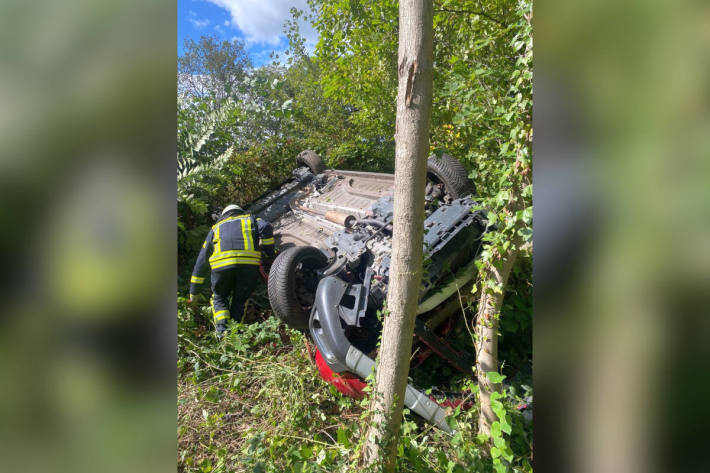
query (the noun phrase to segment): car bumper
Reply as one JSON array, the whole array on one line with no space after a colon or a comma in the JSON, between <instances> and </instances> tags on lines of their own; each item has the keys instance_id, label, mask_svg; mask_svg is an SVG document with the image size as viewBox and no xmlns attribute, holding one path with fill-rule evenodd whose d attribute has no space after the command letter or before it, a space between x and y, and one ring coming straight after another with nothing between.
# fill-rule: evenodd
<instances>
[{"instance_id":1,"label":"car bumper","mask_svg":"<svg viewBox=\"0 0 710 473\"><path fill-rule=\"evenodd\" d=\"M374 372L376 362L350 343L346 337L340 318L341 307L340 302L348 287L347 283L334 276L328 276L321 280L316 291L315 302L309 323L310 331L318 348L327 364L335 373L350 371L364 379ZM452 428L447 424L445 410L423 393L408 385L406 389L404 404L432 424L449 433L453 433Z\"/></svg>"}]
</instances>

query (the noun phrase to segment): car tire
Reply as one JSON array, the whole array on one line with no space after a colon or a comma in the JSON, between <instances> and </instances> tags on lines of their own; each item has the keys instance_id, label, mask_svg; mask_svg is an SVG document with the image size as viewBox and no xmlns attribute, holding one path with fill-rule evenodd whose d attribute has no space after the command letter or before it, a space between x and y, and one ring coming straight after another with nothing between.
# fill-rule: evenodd
<instances>
[{"instance_id":1,"label":"car tire","mask_svg":"<svg viewBox=\"0 0 710 473\"><path fill-rule=\"evenodd\" d=\"M327 263L328 259L325 254L316 248L308 246L295 246L287 249L280 253L272 264L268 278L268 296L273 311L278 318L291 327L297 329L307 329L310 313L318 282L316 271L323 268Z\"/></svg>"},{"instance_id":2,"label":"car tire","mask_svg":"<svg viewBox=\"0 0 710 473\"><path fill-rule=\"evenodd\" d=\"M434 155L429 157L427 163L427 179L444 184L445 190L453 199L461 198L474 192L474 187L468 178L468 174L466 170L459 161L450 155L444 153L440 158Z\"/></svg>"},{"instance_id":3,"label":"car tire","mask_svg":"<svg viewBox=\"0 0 710 473\"><path fill-rule=\"evenodd\" d=\"M298 164L307 166L313 174L320 174L326 170L326 166L321 158L318 154L311 150L305 150L298 154L296 159Z\"/></svg>"}]
</instances>

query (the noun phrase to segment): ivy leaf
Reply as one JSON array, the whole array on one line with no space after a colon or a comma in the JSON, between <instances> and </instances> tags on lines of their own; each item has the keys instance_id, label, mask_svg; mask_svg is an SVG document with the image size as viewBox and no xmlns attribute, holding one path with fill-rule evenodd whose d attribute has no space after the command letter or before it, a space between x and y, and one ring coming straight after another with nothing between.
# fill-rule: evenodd
<instances>
[{"instance_id":1,"label":"ivy leaf","mask_svg":"<svg viewBox=\"0 0 710 473\"><path fill-rule=\"evenodd\" d=\"M503 416L501 422L501 430L507 434L510 435L512 432L512 427L508 421L507 416Z\"/></svg>"},{"instance_id":2,"label":"ivy leaf","mask_svg":"<svg viewBox=\"0 0 710 473\"><path fill-rule=\"evenodd\" d=\"M501 427L500 422L496 421L491 424L491 438L496 439L494 438L501 437Z\"/></svg>"},{"instance_id":3,"label":"ivy leaf","mask_svg":"<svg viewBox=\"0 0 710 473\"><path fill-rule=\"evenodd\" d=\"M528 207L523 211L522 216L522 218L525 223L529 225L532 221L533 214L532 209L532 207Z\"/></svg>"},{"instance_id":4,"label":"ivy leaf","mask_svg":"<svg viewBox=\"0 0 710 473\"><path fill-rule=\"evenodd\" d=\"M352 445L351 444L348 438L347 432L345 428L341 427L340 427L337 432L337 439L338 443L348 448Z\"/></svg>"},{"instance_id":5,"label":"ivy leaf","mask_svg":"<svg viewBox=\"0 0 710 473\"><path fill-rule=\"evenodd\" d=\"M309 446L304 446L298 451L300 455L301 460L302 459L308 459L312 456L313 448Z\"/></svg>"},{"instance_id":6,"label":"ivy leaf","mask_svg":"<svg viewBox=\"0 0 710 473\"><path fill-rule=\"evenodd\" d=\"M519 235L523 238L525 242L530 242L532 239L532 229L528 228L521 228L518 232Z\"/></svg>"},{"instance_id":7,"label":"ivy leaf","mask_svg":"<svg viewBox=\"0 0 710 473\"><path fill-rule=\"evenodd\" d=\"M513 458L513 451L507 444L503 450L503 456L508 462L512 462Z\"/></svg>"},{"instance_id":8,"label":"ivy leaf","mask_svg":"<svg viewBox=\"0 0 710 473\"><path fill-rule=\"evenodd\" d=\"M494 384L498 384L502 382L505 378L505 376L500 374L499 373L494 371L491 371L486 373L487 378ZM493 393L496 394L500 394L498 393Z\"/></svg>"}]
</instances>

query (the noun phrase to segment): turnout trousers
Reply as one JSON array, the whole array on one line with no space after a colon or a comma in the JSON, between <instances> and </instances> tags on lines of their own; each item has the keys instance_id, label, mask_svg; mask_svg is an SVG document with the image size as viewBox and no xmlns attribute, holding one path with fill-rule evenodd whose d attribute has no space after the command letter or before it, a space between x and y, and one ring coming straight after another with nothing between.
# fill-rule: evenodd
<instances>
[{"instance_id":1,"label":"turnout trousers","mask_svg":"<svg viewBox=\"0 0 710 473\"><path fill-rule=\"evenodd\" d=\"M213 296L212 301L213 317L217 332L221 334L226 328L227 321L231 318L236 321L240 321L243 315L246 302L258 283L260 277L259 266L245 264L234 266L220 270L211 272L211 284Z\"/></svg>"}]
</instances>

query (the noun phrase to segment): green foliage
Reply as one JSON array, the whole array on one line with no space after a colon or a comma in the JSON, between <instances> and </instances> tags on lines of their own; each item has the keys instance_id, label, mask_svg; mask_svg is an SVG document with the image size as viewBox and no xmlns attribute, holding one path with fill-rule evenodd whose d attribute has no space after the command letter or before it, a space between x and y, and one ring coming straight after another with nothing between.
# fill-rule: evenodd
<instances>
[{"instance_id":1,"label":"green foliage","mask_svg":"<svg viewBox=\"0 0 710 473\"><path fill-rule=\"evenodd\" d=\"M483 255L482 264L495 263L498 256L513 250L529 252L532 241L532 166L531 155L532 133L532 43L531 2L520 2L507 17L511 24L497 32L474 42L471 54L486 56L487 66L475 71L466 79L454 67L448 86L455 96L457 90L468 89L485 95L485 101L472 108L467 104L452 105L455 130L470 143L469 157L476 161L476 168L472 173L478 188L485 192L481 199L488 212L489 224L495 226L486 234L487 248Z\"/></svg>"},{"instance_id":2,"label":"green foliage","mask_svg":"<svg viewBox=\"0 0 710 473\"><path fill-rule=\"evenodd\" d=\"M532 255L522 255L518 260L509 279L500 318L499 359L505 361L502 371L511 378L519 382L530 382L532 363L532 283L531 279L532 269Z\"/></svg>"},{"instance_id":3,"label":"green foliage","mask_svg":"<svg viewBox=\"0 0 710 473\"><path fill-rule=\"evenodd\" d=\"M273 317L249 324L232 324L224 340L217 342L208 324L208 310L204 308L204 318L196 317L184 300L180 297L178 317L178 461L181 471L196 472L262 471L267 472L347 472L364 471L359 461L367 426L367 399L360 402L343 396L319 378L315 365L308 359L303 335L282 325ZM465 410L456 407L451 414L451 423L459 428L452 437L427 424L406 410L398 447L397 472L441 472L494 471L495 458L487 455L476 435L477 409ZM521 399L507 391L493 406L500 419L501 435L513 457L505 463L514 471L529 471L530 431L514 407ZM477 387L470 378L453 387L460 397L471 399ZM257 319L268 314L258 312Z\"/></svg>"},{"instance_id":4,"label":"green foliage","mask_svg":"<svg viewBox=\"0 0 710 473\"><path fill-rule=\"evenodd\" d=\"M522 416L515 408L516 404L521 404L524 400L517 396L515 388L507 388L499 392L491 392L491 407L497 418L491 425L491 433L490 438L480 433L476 439L482 444L490 443L490 459L494 470L498 473L513 471L533 471L528 455L532 450L530 432L526 427ZM494 383L501 383L506 377L496 372L487 372L487 377ZM532 395L531 389L526 386L525 395Z\"/></svg>"},{"instance_id":5,"label":"green foliage","mask_svg":"<svg viewBox=\"0 0 710 473\"><path fill-rule=\"evenodd\" d=\"M352 110L350 121L364 139L393 141L395 118L395 101L397 90L397 46L398 2L391 0L381 0L370 2L343 0L332 1L312 0L310 4L312 9L318 12L315 26L319 33L319 40L316 49L316 56L324 71L322 81L325 98L348 104Z\"/></svg>"},{"instance_id":6,"label":"green foliage","mask_svg":"<svg viewBox=\"0 0 710 473\"><path fill-rule=\"evenodd\" d=\"M246 75L247 71L251 66L251 62L244 47L244 43L239 41L219 41L215 36L203 36L197 41L186 39L184 43L184 54L178 58L178 67L179 91L194 96L212 99L213 108L218 108L223 100L238 91Z\"/></svg>"}]
</instances>

